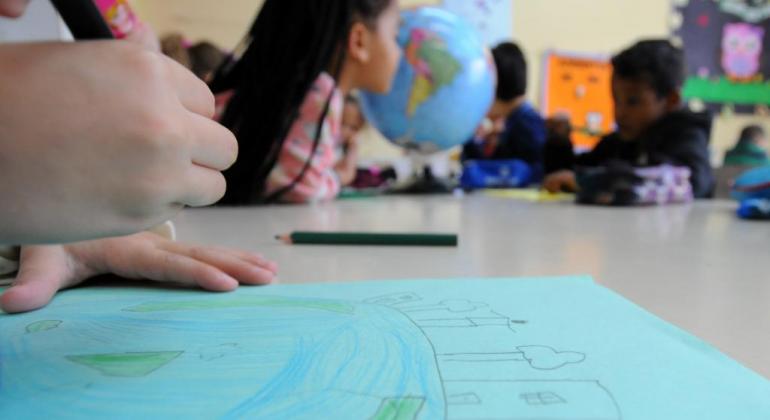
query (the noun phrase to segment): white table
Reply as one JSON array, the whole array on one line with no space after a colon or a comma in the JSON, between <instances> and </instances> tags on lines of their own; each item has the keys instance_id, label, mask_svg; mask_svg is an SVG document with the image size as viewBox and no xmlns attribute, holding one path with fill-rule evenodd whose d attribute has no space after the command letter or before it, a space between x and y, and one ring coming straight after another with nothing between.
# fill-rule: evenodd
<instances>
[{"instance_id":1,"label":"white table","mask_svg":"<svg viewBox=\"0 0 770 420\"><path fill-rule=\"evenodd\" d=\"M736 220L732 202L702 202L687 206L622 209L577 206L570 203L534 203L475 195L463 197L390 197L345 201L313 206L281 206L257 208L188 210L178 218L177 225L181 240L238 247L261 252L279 263L281 283L294 283L426 278L551 276L589 274L601 283L664 319L700 337L752 369L770 379L770 224ZM289 246L278 243L273 236L295 230L459 232L460 248L418 248Z\"/></svg>"}]
</instances>

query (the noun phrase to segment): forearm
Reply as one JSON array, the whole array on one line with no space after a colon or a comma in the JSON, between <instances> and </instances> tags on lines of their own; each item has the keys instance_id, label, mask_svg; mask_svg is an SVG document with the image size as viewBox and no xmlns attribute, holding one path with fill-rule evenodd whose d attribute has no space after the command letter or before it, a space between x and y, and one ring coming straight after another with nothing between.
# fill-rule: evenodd
<instances>
[{"instance_id":1,"label":"forearm","mask_svg":"<svg viewBox=\"0 0 770 420\"><path fill-rule=\"evenodd\" d=\"M343 158L335 167L335 170L339 178L341 186L346 186L352 184L355 179L357 171L357 158L351 153L347 153Z\"/></svg>"}]
</instances>

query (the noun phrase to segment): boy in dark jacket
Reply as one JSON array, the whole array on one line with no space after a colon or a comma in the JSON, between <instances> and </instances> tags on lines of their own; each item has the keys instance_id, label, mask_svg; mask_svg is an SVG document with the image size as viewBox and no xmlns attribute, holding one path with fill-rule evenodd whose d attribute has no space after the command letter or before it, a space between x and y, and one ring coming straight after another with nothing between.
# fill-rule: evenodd
<instances>
[{"instance_id":1,"label":"boy in dark jacket","mask_svg":"<svg viewBox=\"0 0 770 420\"><path fill-rule=\"evenodd\" d=\"M647 40L638 43L613 58L613 75L612 86L617 124L617 131L603 138L593 151L576 157L575 167L596 167L608 165L618 161L637 167L668 165L690 168L693 194L697 198L712 197L715 181L709 158L708 146L712 121L708 115L692 113L683 109L681 91L684 81L684 54L667 40ZM575 173L571 168L550 174L544 181L544 186L548 191L578 190Z\"/></svg>"}]
</instances>

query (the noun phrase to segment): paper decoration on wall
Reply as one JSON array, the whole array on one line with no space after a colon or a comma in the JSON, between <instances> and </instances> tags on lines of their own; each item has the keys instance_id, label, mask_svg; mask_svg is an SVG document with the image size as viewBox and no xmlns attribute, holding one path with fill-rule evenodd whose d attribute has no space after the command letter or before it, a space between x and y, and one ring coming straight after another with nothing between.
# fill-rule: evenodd
<instances>
[{"instance_id":1,"label":"paper decoration on wall","mask_svg":"<svg viewBox=\"0 0 770 420\"><path fill-rule=\"evenodd\" d=\"M675 3L674 16L672 20L674 40L681 43L685 51L688 76L683 95L695 108L732 109L739 113L753 112L770 104L770 53L766 48L770 43L770 0L680 0Z\"/></svg>"},{"instance_id":2,"label":"paper decoration on wall","mask_svg":"<svg viewBox=\"0 0 770 420\"><path fill-rule=\"evenodd\" d=\"M548 117L559 115L568 116L573 127L573 143L578 151L590 150L594 147L602 135L612 131L615 125L611 87L612 67L607 57L563 52L548 52L545 58L541 105L543 114Z\"/></svg>"},{"instance_id":3,"label":"paper decoration on wall","mask_svg":"<svg viewBox=\"0 0 770 420\"><path fill-rule=\"evenodd\" d=\"M722 0L717 2L722 11L739 17L746 22L756 23L770 18L770 0L753 0L749 1L743 0Z\"/></svg>"},{"instance_id":4,"label":"paper decoration on wall","mask_svg":"<svg viewBox=\"0 0 770 420\"><path fill-rule=\"evenodd\" d=\"M760 66L760 61L763 49L764 28L746 23L732 23L724 25L722 48L722 65L725 72L729 79L736 82L751 82L757 80L761 81Z\"/></svg>"},{"instance_id":5,"label":"paper decoration on wall","mask_svg":"<svg viewBox=\"0 0 770 420\"><path fill-rule=\"evenodd\" d=\"M441 7L468 20L479 32L487 44L491 46L512 39L513 9L513 0L401 0L400 5L404 8L410 8L424 6Z\"/></svg>"}]
</instances>

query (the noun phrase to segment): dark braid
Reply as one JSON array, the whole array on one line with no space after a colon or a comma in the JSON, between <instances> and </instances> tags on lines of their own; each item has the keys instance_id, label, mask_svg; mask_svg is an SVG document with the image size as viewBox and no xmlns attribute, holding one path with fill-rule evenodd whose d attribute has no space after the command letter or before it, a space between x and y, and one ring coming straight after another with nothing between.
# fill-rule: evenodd
<instances>
[{"instance_id":1,"label":"dark braid","mask_svg":"<svg viewBox=\"0 0 770 420\"><path fill-rule=\"evenodd\" d=\"M239 143L239 158L232 168L225 172L228 183L228 190L221 203L229 205L255 204L264 201L265 181L275 165L287 134L307 93L322 72L329 71L336 80L343 64L345 47L351 27L357 19L372 24L392 0L267 0L243 43L245 50L238 61L226 63L219 69L211 85L216 93L234 88L234 94L220 122L235 133ZM317 144L325 115L321 116L316 137Z\"/></svg>"}]
</instances>

